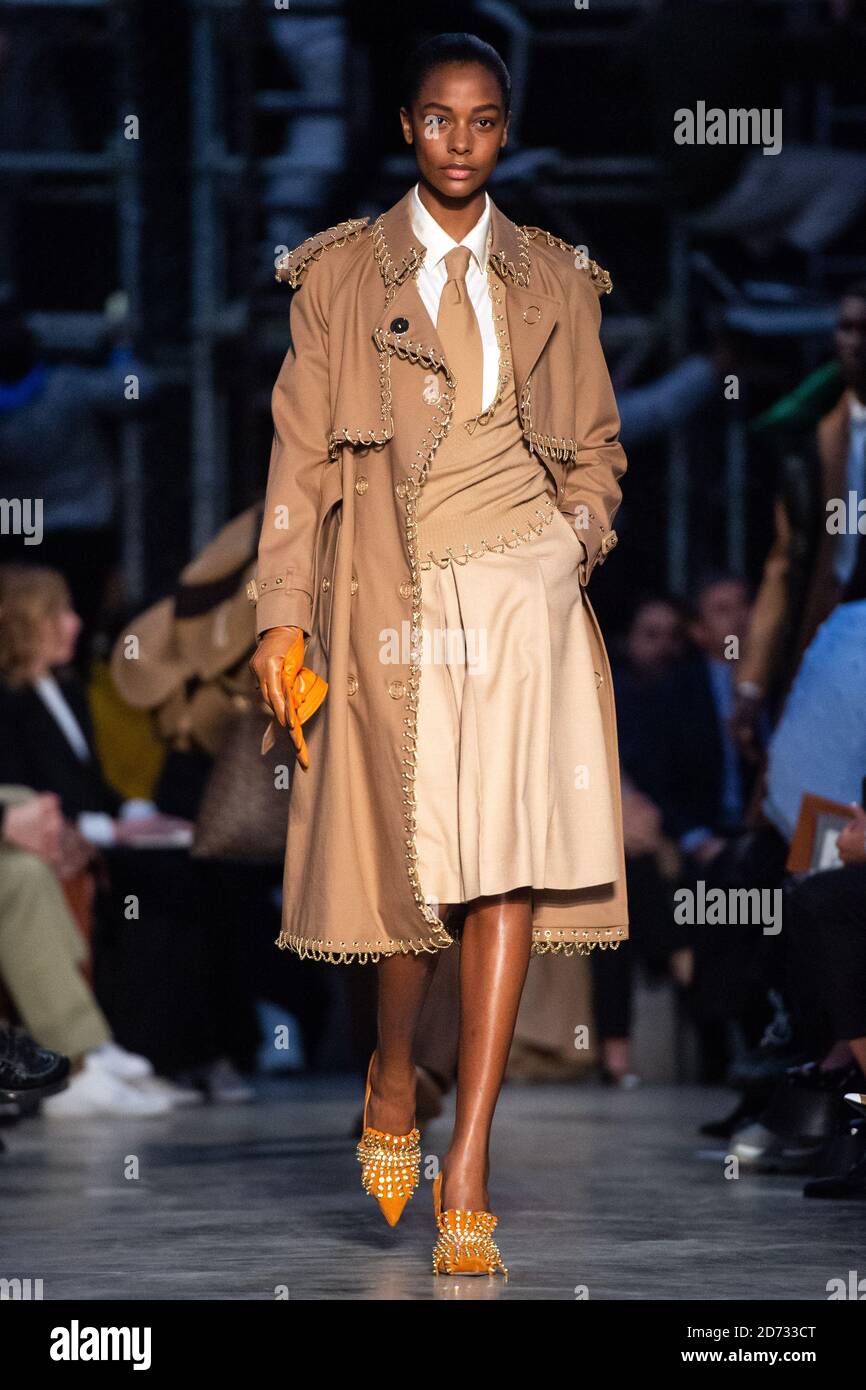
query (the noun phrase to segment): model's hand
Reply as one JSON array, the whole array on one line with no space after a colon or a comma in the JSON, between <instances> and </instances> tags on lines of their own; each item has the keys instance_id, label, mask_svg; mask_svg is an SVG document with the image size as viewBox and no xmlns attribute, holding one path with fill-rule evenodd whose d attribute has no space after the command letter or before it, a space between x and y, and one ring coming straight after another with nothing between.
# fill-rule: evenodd
<instances>
[{"instance_id":1,"label":"model's hand","mask_svg":"<svg viewBox=\"0 0 866 1390\"><path fill-rule=\"evenodd\" d=\"M306 749L291 693L291 688L298 671L303 664L304 650L303 630L297 627L273 627L264 633L249 664L258 683L262 698L282 726L289 725L292 740L299 755ZM290 652L292 658L287 661Z\"/></svg>"}]
</instances>

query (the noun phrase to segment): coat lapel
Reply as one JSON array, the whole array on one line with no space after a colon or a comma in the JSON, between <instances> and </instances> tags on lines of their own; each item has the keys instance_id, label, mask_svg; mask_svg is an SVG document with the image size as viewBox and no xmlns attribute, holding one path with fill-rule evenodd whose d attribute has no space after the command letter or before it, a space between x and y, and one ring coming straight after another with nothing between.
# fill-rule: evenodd
<instances>
[{"instance_id":1,"label":"coat lapel","mask_svg":"<svg viewBox=\"0 0 866 1390\"><path fill-rule=\"evenodd\" d=\"M506 293L506 311L515 384L518 396L551 336L562 312L563 304L561 299L516 285L508 285Z\"/></svg>"},{"instance_id":2,"label":"coat lapel","mask_svg":"<svg viewBox=\"0 0 866 1390\"><path fill-rule=\"evenodd\" d=\"M506 287L506 311L515 384L519 393L549 341L563 310L562 298L542 292L534 286L529 238L491 202L490 262ZM385 286L391 297L371 330L377 343L410 342L432 348L444 360L442 345L418 291L415 274L423 263L426 249L414 234L411 215L412 190L376 221L373 233L374 255ZM397 331L402 320L408 326Z\"/></svg>"}]
</instances>

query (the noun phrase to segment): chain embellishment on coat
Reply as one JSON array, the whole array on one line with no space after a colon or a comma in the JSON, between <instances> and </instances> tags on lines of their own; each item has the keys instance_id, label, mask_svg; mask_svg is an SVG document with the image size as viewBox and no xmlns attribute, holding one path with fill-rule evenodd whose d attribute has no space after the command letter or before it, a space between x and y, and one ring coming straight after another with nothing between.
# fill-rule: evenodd
<instances>
[{"instance_id":1,"label":"chain embellishment on coat","mask_svg":"<svg viewBox=\"0 0 866 1390\"><path fill-rule=\"evenodd\" d=\"M440 394L431 422L411 466L411 476L405 481L405 530L409 554L412 597L407 713L403 718L404 740L401 747L402 801L404 808L405 855L408 875L418 909L444 947L454 942L437 914L424 898L418 872L416 798L418 704L421 672L421 649L423 626L422 596L417 533L416 502L436 450L450 427L456 396L456 384L442 354L433 346L426 347L417 341L396 336L388 330L377 329L373 337L380 351L443 373L445 378L445 391Z\"/></svg>"},{"instance_id":2,"label":"chain embellishment on coat","mask_svg":"<svg viewBox=\"0 0 866 1390\"><path fill-rule=\"evenodd\" d=\"M526 226L519 229L531 240L544 235L549 246L556 247L575 256L580 255L580 261L575 261L576 268L586 271L598 294L611 294L613 286L610 274L594 260L587 256L575 246L549 232L537 227Z\"/></svg>"},{"instance_id":3,"label":"chain embellishment on coat","mask_svg":"<svg viewBox=\"0 0 866 1390\"><path fill-rule=\"evenodd\" d=\"M520 401L520 415L522 422L523 435L530 447L530 452L537 452L564 462L577 462L577 444L573 438L557 437L540 434L532 429L531 393L531 375L522 389Z\"/></svg>"},{"instance_id":4,"label":"chain embellishment on coat","mask_svg":"<svg viewBox=\"0 0 866 1390\"><path fill-rule=\"evenodd\" d=\"M381 214L373 226L372 235L373 252L376 263L386 287L390 291L402 282L409 274L417 274L424 260L424 253L413 247L400 264L395 268L391 258L384 227L383 218ZM394 296L391 292L388 302Z\"/></svg>"},{"instance_id":5,"label":"chain embellishment on coat","mask_svg":"<svg viewBox=\"0 0 866 1390\"><path fill-rule=\"evenodd\" d=\"M531 265L531 259L526 228L515 225L519 243L519 268L507 258L504 249L491 253L490 259L503 277L510 276L520 288L529 288Z\"/></svg>"},{"instance_id":6,"label":"chain embellishment on coat","mask_svg":"<svg viewBox=\"0 0 866 1390\"><path fill-rule=\"evenodd\" d=\"M333 942L281 931L275 943L281 949L289 950L301 959L308 959L337 964L355 963L359 964L378 963L381 958L397 954L437 953L446 943L409 946L405 940L389 941L376 948L371 948L368 942L340 942L341 949L335 949ZM622 941L611 939L593 939L590 933L604 931L609 938L626 936L623 928L571 929L584 934L580 940L537 940L534 935L530 954L537 955L553 954L589 956L593 949L617 950Z\"/></svg>"},{"instance_id":7,"label":"chain embellishment on coat","mask_svg":"<svg viewBox=\"0 0 866 1390\"><path fill-rule=\"evenodd\" d=\"M421 570L430 570L434 565L444 569L450 564L466 564L470 559L479 558L487 553L504 553L506 549L512 550L522 543L527 543L535 536L541 535L545 527L552 522L556 510L551 501L546 509L537 507L533 509L541 518L539 523L528 522L528 531L520 532L516 526L511 528L512 538L506 538L502 533L498 533L494 542L489 542L485 537L477 548L472 548L467 542L464 546L463 553L456 553L451 545L445 548L447 553L443 556L434 554L431 548L427 550L425 559L420 564Z\"/></svg>"},{"instance_id":8,"label":"chain embellishment on coat","mask_svg":"<svg viewBox=\"0 0 866 1390\"><path fill-rule=\"evenodd\" d=\"M325 251L345 246L349 241L358 237L368 226L369 217L358 219L349 219L309 238L292 251L283 254L277 261L275 267L275 279L288 284L293 290L299 287L310 265L319 260Z\"/></svg>"}]
</instances>

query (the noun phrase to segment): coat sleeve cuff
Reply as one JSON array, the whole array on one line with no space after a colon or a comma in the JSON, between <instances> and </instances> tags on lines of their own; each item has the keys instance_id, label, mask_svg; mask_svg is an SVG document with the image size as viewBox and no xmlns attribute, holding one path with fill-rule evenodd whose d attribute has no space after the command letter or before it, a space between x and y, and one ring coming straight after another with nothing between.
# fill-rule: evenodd
<instances>
[{"instance_id":1,"label":"coat sleeve cuff","mask_svg":"<svg viewBox=\"0 0 866 1390\"><path fill-rule=\"evenodd\" d=\"M308 638L312 629L312 614L313 602L311 593L301 588L268 587L262 592L263 585L259 584L252 588L250 596L256 604L256 633L258 637L268 628L279 626L296 626L304 631ZM269 581L264 581L265 587Z\"/></svg>"},{"instance_id":2,"label":"coat sleeve cuff","mask_svg":"<svg viewBox=\"0 0 866 1390\"><path fill-rule=\"evenodd\" d=\"M606 529L590 511L587 520L581 511L567 511L562 508L562 514L572 527L583 546L585 558L579 569L581 582L585 588L596 564L603 564L610 550L614 548L618 539L615 531Z\"/></svg>"}]
</instances>

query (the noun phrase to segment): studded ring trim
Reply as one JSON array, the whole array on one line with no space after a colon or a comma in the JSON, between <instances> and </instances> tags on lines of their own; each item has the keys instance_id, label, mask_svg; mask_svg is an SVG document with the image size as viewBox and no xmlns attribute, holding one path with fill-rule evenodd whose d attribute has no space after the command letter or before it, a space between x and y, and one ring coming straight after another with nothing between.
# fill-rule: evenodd
<instances>
[{"instance_id":1,"label":"studded ring trim","mask_svg":"<svg viewBox=\"0 0 866 1390\"><path fill-rule=\"evenodd\" d=\"M462 553L456 553L453 547L447 546L445 555L436 555L429 548L420 566L421 570L429 570L435 565L444 569L450 564L465 564L471 559L480 557L487 553L503 553L531 540L535 536L541 535L545 527L551 523L557 510L551 503L549 508L533 508L541 520L536 523L530 522L528 530L521 532L515 527L511 527L511 535L507 537L499 532L494 541L490 543L485 537L475 549L466 543Z\"/></svg>"},{"instance_id":2,"label":"studded ring trim","mask_svg":"<svg viewBox=\"0 0 866 1390\"><path fill-rule=\"evenodd\" d=\"M586 271L599 296L612 293L613 286L610 274L595 261L587 256L575 246L549 232L537 227L525 226L518 229L530 240L534 240L540 236L544 237L549 246L558 248L575 256L575 268Z\"/></svg>"},{"instance_id":3,"label":"studded ring trim","mask_svg":"<svg viewBox=\"0 0 866 1390\"><path fill-rule=\"evenodd\" d=\"M321 258L324 251L344 246L351 240L356 239L367 227L369 219L365 217L360 219L349 219L309 238L292 251L286 253L276 261L274 278L287 284L294 289L299 287L310 265Z\"/></svg>"}]
</instances>

